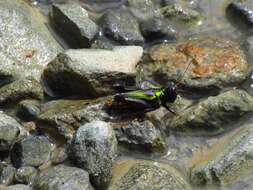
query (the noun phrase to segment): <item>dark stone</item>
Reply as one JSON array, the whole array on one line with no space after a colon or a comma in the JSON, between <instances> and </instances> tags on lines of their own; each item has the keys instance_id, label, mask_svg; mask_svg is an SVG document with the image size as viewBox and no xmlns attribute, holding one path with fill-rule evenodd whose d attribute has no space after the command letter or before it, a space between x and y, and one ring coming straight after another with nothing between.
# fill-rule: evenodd
<instances>
[{"instance_id":1,"label":"dark stone","mask_svg":"<svg viewBox=\"0 0 253 190\"><path fill-rule=\"evenodd\" d=\"M40 112L40 102L35 100L23 100L25 101L21 101L18 105L17 112L17 116L21 118L22 120L27 121L31 121L35 119L36 119Z\"/></svg>"}]
</instances>

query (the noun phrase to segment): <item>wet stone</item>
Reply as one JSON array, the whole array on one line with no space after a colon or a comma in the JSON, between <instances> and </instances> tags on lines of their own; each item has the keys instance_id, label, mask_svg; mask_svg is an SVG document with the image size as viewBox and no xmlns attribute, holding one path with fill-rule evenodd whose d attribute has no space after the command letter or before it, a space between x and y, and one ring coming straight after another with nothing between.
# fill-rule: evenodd
<instances>
[{"instance_id":1,"label":"wet stone","mask_svg":"<svg viewBox=\"0 0 253 190\"><path fill-rule=\"evenodd\" d=\"M190 177L192 182L197 185L216 184L228 185L237 182L241 180L246 176L251 173L253 167L252 156L253 146L252 142L253 136L253 125L251 124L242 125L242 127L238 130L231 132L233 133L228 134L209 150L200 154L196 154L191 164L191 173Z\"/></svg>"},{"instance_id":2,"label":"wet stone","mask_svg":"<svg viewBox=\"0 0 253 190\"><path fill-rule=\"evenodd\" d=\"M28 77L30 78L21 79L13 82L0 88L0 105L3 106L14 105L21 101L25 99L34 99L41 100L43 97L43 90L39 82L33 78L32 77Z\"/></svg>"},{"instance_id":3,"label":"wet stone","mask_svg":"<svg viewBox=\"0 0 253 190\"><path fill-rule=\"evenodd\" d=\"M243 1L235 1L230 3L227 7L227 11L228 15L232 17L235 20L239 21L240 23L244 23L249 29L253 30L253 1L251 0L245 0Z\"/></svg>"},{"instance_id":4,"label":"wet stone","mask_svg":"<svg viewBox=\"0 0 253 190\"><path fill-rule=\"evenodd\" d=\"M136 73L136 67L142 56L143 51L142 47L136 46L116 46L113 50L91 49L68 50L60 54L48 65L43 74L43 81L49 90L45 91L50 95L72 95L77 94L88 97L96 97L115 93L113 86L116 82L120 81L132 83L134 82Z\"/></svg>"},{"instance_id":5,"label":"wet stone","mask_svg":"<svg viewBox=\"0 0 253 190\"><path fill-rule=\"evenodd\" d=\"M11 151L11 159L14 166L18 168L22 166L32 166L37 167L49 161L51 153L54 147L48 139L47 137L41 136L29 136L24 139L20 141L15 143Z\"/></svg>"},{"instance_id":6,"label":"wet stone","mask_svg":"<svg viewBox=\"0 0 253 190\"><path fill-rule=\"evenodd\" d=\"M207 98L207 99L202 100L198 103L191 106L179 113L179 114L167 119L166 124L168 130L174 130L184 132L196 131L194 133L202 131L208 131L212 134L213 131L215 133L224 131L224 128L228 125L232 123L240 120L243 116L245 116L253 111L253 97L243 90L234 89L220 94L220 95Z\"/></svg>"},{"instance_id":7,"label":"wet stone","mask_svg":"<svg viewBox=\"0 0 253 190\"><path fill-rule=\"evenodd\" d=\"M65 189L72 190L94 190L89 181L89 176L87 172L83 170L78 168L61 165L57 165L59 166L52 167L46 170L42 171L38 177L36 179L33 185L33 188L37 190L61 190Z\"/></svg>"},{"instance_id":8,"label":"wet stone","mask_svg":"<svg viewBox=\"0 0 253 190\"><path fill-rule=\"evenodd\" d=\"M251 69L249 64L247 62L245 55L237 43L228 40L212 38L202 38L200 39L171 44L157 45L150 49L149 56L150 61L142 64L144 78L153 78L157 80L161 83L165 83L171 80L177 81L181 79L180 83L184 86L190 88L198 89L219 88L234 85L243 82L249 74ZM189 67L183 78L182 76L188 66Z\"/></svg>"},{"instance_id":9,"label":"wet stone","mask_svg":"<svg viewBox=\"0 0 253 190\"><path fill-rule=\"evenodd\" d=\"M91 184L98 189L106 189L110 182L112 175L112 168L113 162L116 157L117 149L117 140L114 131L109 123L101 121L94 121L84 125L78 129L73 138L69 151L69 157L75 162L77 166L82 168L86 170L89 174L91 179Z\"/></svg>"},{"instance_id":10,"label":"wet stone","mask_svg":"<svg viewBox=\"0 0 253 190\"><path fill-rule=\"evenodd\" d=\"M14 142L24 137L28 134L24 128L13 118L7 115L2 112L0 112L0 151L8 151Z\"/></svg>"},{"instance_id":11,"label":"wet stone","mask_svg":"<svg viewBox=\"0 0 253 190\"><path fill-rule=\"evenodd\" d=\"M186 190L191 190L191 186L187 183L183 176L175 169L169 165L161 164L162 163L140 160L130 160L116 165L114 168L114 175L113 180L108 190L127 190L131 189L146 190Z\"/></svg>"},{"instance_id":12,"label":"wet stone","mask_svg":"<svg viewBox=\"0 0 253 190\"><path fill-rule=\"evenodd\" d=\"M134 150L140 151L143 152L153 153L157 152L160 153L164 152L166 148L166 144L162 131L151 122L152 121L146 120L142 121L134 120L129 123L123 124L125 123L119 123L114 125L114 128L119 144L123 145L128 148Z\"/></svg>"},{"instance_id":13,"label":"wet stone","mask_svg":"<svg viewBox=\"0 0 253 190\"><path fill-rule=\"evenodd\" d=\"M42 107L42 111L38 118L38 123L42 124L40 125L42 130L54 130L55 133L63 135L67 139L72 139L73 135L78 128L82 125L88 122L95 120L108 120L110 117L103 108L106 100L104 99L99 99L97 100L63 100L53 101L46 104Z\"/></svg>"},{"instance_id":14,"label":"wet stone","mask_svg":"<svg viewBox=\"0 0 253 190\"><path fill-rule=\"evenodd\" d=\"M40 102L36 100L22 100L18 105L17 112L17 116L21 118L22 120L27 121L31 121L35 119L39 115L40 111Z\"/></svg>"},{"instance_id":15,"label":"wet stone","mask_svg":"<svg viewBox=\"0 0 253 190\"><path fill-rule=\"evenodd\" d=\"M103 29L105 36L106 36L110 39L114 40L118 42L122 45L141 45L144 43L144 39L139 29L139 24L137 20L135 18L129 11L121 9L122 10L109 11L103 15L101 19L100 20L100 24Z\"/></svg>"},{"instance_id":16,"label":"wet stone","mask_svg":"<svg viewBox=\"0 0 253 190\"><path fill-rule=\"evenodd\" d=\"M8 186L9 185L13 184L14 182L14 178L16 170L13 166L9 165L8 165L1 163L0 168L0 184Z\"/></svg>"},{"instance_id":17,"label":"wet stone","mask_svg":"<svg viewBox=\"0 0 253 190\"><path fill-rule=\"evenodd\" d=\"M26 167L22 167L17 169L15 175L15 181L19 183L24 184L30 185L35 178L37 174L37 169L33 167L28 166Z\"/></svg>"},{"instance_id":18,"label":"wet stone","mask_svg":"<svg viewBox=\"0 0 253 190\"><path fill-rule=\"evenodd\" d=\"M92 39L94 38L98 31L98 27L89 17L88 12L77 3L68 3L64 4L53 4L52 7L51 18L56 26L55 27L65 38L66 39L70 38L71 43L75 47L81 48L90 47Z\"/></svg>"}]
</instances>

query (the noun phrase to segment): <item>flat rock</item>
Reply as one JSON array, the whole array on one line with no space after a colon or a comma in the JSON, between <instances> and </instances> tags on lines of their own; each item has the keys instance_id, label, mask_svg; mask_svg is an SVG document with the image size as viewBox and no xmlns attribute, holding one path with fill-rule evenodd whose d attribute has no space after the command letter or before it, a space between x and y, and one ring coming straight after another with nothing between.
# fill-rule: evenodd
<instances>
[{"instance_id":1,"label":"flat rock","mask_svg":"<svg viewBox=\"0 0 253 190\"><path fill-rule=\"evenodd\" d=\"M96 100L63 100L53 101L46 104L42 107L42 111L38 118L38 122L41 124L42 130L54 130L55 133L63 135L67 139L72 139L73 135L78 128L82 125L88 122L95 120L107 120L111 117L103 109L105 101L104 99Z\"/></svg>"},{"instance_id":2,"label":"flat rock","mask_svg":"<svg viewBox=\"0 0 253 190\"><path fill-rule=\"evenodd\" d=\"M51 14L51 18L53 22L55 25L55 27L59 32L61 34L65 37L67 37L63 39L69 39L73 45L75 47L82 48L89 47L91 44L92 39L94 38L98 31L98 27L89 17L88 13L80 4L76 3L67 3L65 4L53 4L52 7Z\"/></svg>"},{"instance_id":3,"label":"flat rock","mask_svg":"<svg viewBox=\"0 0 253 190\"><path fill-rule=\"evenodd\" d=\"M166 123L169 130L188 131L195 130L195 132L205 130L203 131L216 132L220 132L224 130L224 127L232 123L240 120L240 118L244 116L253 111L253 97L243 90L239 90L233 89L235 90L230 90L221 94L217 96L210 97L199 102L199 103L195 104L180 112L179 114L167 119Z\"/></svg>"},{"instance_id":4,"label":"flat rock","mask_svg":"<svg viewBox=\"0 0 253 190\"><path fill-rule=\"evenodd\" d=\"M30 78L26 78L18 80L15 81L0 88L0 105L2 106L6 106L16 104L20 101L24 100L25 99L34 99L41 100L43 97L43 90L39 82L32 77L28 77Z\"/></svg>"},{"instance_id":5,"label":"flat rock","mask_svg":"<svg viewBox=\"0 0 253 190\"><path fill-rule=\"evenodd\" d=\"M156 162L141 160L129 160L116 165L115 165L114 169L113 178L112 182L108 190L130 190L128 189L149 190L188 190L192 189L191 187L181 174L174 168L169 165L163 164Z\"/></svg>"},{"instance_id":6,"label":"flat rock","mask_svg":"<svg viewBox=\"0 0 253 190\"><path fill-rule=\"evenodd\" d=\"M87 172L83 170L78 168L61 165L57 165L59 166L52 167L46 170L42 171L38 177L36 179L33 185L33 189L40 190L61 190L65 189L72 190L94 190L89 181L89 176Z\"/></svg>"},{"instance_id":7,"label":"flat rock","mask_svg":"<svg viewBox=\"0 0 253 190\"><path fill-rule=\"evenodd\" d=\"M134 120L129 123L118 123L114 125L114 128L119 144L123 145L131 150L135 150L143 152L151 153L155 153L156 152L160 153L164 152L166 148L166 144L165 139L163 135L163 133L160 128L154 125L151 121L147 120L142 121Z\"/></svg>"},{"instance_id":8,"label":"flat rock","mask_svg":"<svg viewBox=\"0 0 253 190\"><path fill-rule=\"evenodd\" d=\"M28 134L20 124L13 118L9 116L2 112L0 112L0 151L5 151L9 150L13 143L20 139L24 137Z\"/></svg>"},{"instance_id":9,"label":"flat rock","mask_svg":"<svg viewBox=\"0 0 253 190\"><path fill-rule=\"evenodd\" d=\"M59 54L47 67L44 71L43 76L43 80L45 84L54 94L67 95L79 94L84 96L95 97L114 93L113 86L116 81L134 81L136 72L136 66L142 57L143 49L137 46L119 46L111 50L91 49L69 50Z\"/></svg>"},{"instance_id":10,"label":"flat rock","mask_svg":"<svg viewBox=\"0 0 253 190\"><path fill-rule=\"evenodd\" d=\"M4 0L0 2L0 66L0 78L1 76L0 84L15 80L21 78L25 77L32 76L39 80L40 75L43 69L43 65L45 65L55 57L62 49L57 42L53 38L45 25L45 18L35 9L29 5L25 1L19 0L14 0L12 1Z\"/></svg>"},{"instance_id":11,"label":"flat rock","mask_svg":"<svg viewBox=\"0 0 253 190\"><path fill-rule=\"evenodd\" d=\"M203 38L201 39L171 44L157 45L150 49L149 56L150 61L142 65L145 77L159 79L164 83L170 80L179 81L185 87L197 89L217 88L234 85L243 82L249 75L251 68L246 59L245 55L237 43L228 40L211 38ZM185 69L189 66L188 70ZM182 76L185 71L187 72Z\"/></svg>"},{"instance_id":12,"label":"flat rock","mask_svg":"<svg viewBox=\"0 0 253 190\"><path fill-rule=\"evenodd\" d=\"M242 126L239 130L234 131L224 137L215 145L209 150L205 152L202 151L202 154L196 154L191 162L191 180L194 184L198 185L215 184L220 184L225 185L232 184L239 181L244 177L251 173L253 167L252 156L253 146L252 142L253 134L253 124L247 124Z\"/></svg>"},{"instance_id":13,"label":"flat rock","mask_svg":"<svg viewBox=\"0 0 253 190\"><path fill-rule=\"evenodd\" d=\"M69 157L80 167L88 171L93 185L95 187L98 189L106 189L110 182L112 175L112 168L113 162L116 157L117 149L117 142L115 134L110 124L102 121L95 121L88 123L79 128L75 134L71 143Z\"/></svg>"},{"instance_id":14,"label":"flat rock","mask_svg":"<svg viewBox=\"0 0 253 190\"><path fill-rule=\"evenodd\" d=\"M46 137L42 136L29 136L24 139L15 143L11 151L11 158L12 162L17 168L23 166L32 166L37 167L49 161L50 159L51 152L52 152L54 147L53 146L51 142Z\"/></svg>"},{"instance_id":15,"label":"flat rock","mask_svg":"<svg viewBox=\"0 0 253 190\"><path fill-rule=\"evenodd\" d=\"M110 11L106 12L102 17L99 22L100 22L100 25L103 29L105 36L118 42L122 45L141 45L144 43L144 39L139 29L139 24L137 20L128 10L120 9L121 10Z\"/></svg>"}]
</instances>

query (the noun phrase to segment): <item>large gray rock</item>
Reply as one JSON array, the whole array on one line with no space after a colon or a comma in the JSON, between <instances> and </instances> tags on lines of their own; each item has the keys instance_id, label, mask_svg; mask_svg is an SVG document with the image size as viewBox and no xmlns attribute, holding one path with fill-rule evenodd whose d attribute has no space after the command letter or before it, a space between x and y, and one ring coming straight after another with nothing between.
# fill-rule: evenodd
<instances>
[{"instance_id":1,"label":"large gray rock","mask_svg":"<svg viewBox=\"0 0 253 190\"><path fill-rule=\"evenodd\" d=\"M208 151L201 154L196 154L197 158L193 158L191 170L191 175L190 177L192 182L197 185L214 184L221 184L225 185L232 184L241 180L246 176L252 172L253 166L252 158L253 145L252 141L253 137L253 124L248 124L243 126L238 130L234 131L226 136L222 139Z\"/></svg>"},{"instance_id":2,"label":"large gray rock","mask_svg":"<svg viewBox=\"0 0 253 190\"><path fill-rule=\"evenodd\" d=\"M91 44L92 39L94 38L98 31L98 27L89 17L88 12L77 3L67 3L65 4L53 4L51 13L51 17L55 25L55 28L65 37L67 37L64 39L69 39L70 43L75 47L83 48L85 47L89 47Z\"/></svg>"},{"instance_id":3,"label":"large gray rock","mask_svg":"<svg viewBox=\"0 0 253 190\"><path fill-rule=\"evenodd\" d=\"M45 65L55 57L57 53L61 51L61 48L58 44L53 38L45 25L45 18L35 9L28 5L25 1L19 0L2 0L0 3L0 79L1 77L0 84L5 83L17 79L25 77L32 76L39 80L40 75L43 69L42 65Z\"/></svg>"},{"instance_id":4,"label":"large gray rock","mask_svg":"<svg viewBox=\"0 0 253 190\"><path fill-rule=\"evenodd\" d=\"M11 151L11 158L12 162L15 167L28 166L32 166L36 167L41 165L49 161L50 159L51 152L52 152L54 147L53 146L51 142L46 137L42 136L29 136L24 139L15 143Z\"/></svg>"},{"instance_id":5,"label":"large gray rock","mask_svg":"<svg viewBox=\"0 0 253 190\"><path fill-rule=\"evenodd\" d=\"M105 101L104 99L99 99L97 100L63 100L53 101L48 103L43 106L41 113L38 118L38 122L40 125L42 130L54 130L58 134L63 135L67 139L72 139L73 135L78 128L82 125L88 122L95 120L107 120L111 117L103 109Z\"/></svg>"},{"instance_id":6,"label":"large gray rock","mask_svg":"<svg viewBox=\"0 0 253 190\"><path fill-rule=\"evenodd\" d=\"M232 122L239 121L241 117L245 116L253 111L253 97L246 92L246 91L236 89L230 90L221 94L217 96L210 97L184 110L177 115L167 119L166 124L169 130L188 131L195 130L195 133L202 131L207 131L217 133L215 132L220 132L224 130L224 128Z\"/></svg>"},{"instance_id":7,"label":"large gray rock","mask_svg":"<svg viewBox=\"0 0 253 190\"><path fill-rule=\"evenodd\" d=\"M142 57L143 49L137 46L119 46L111 50L90 49L68 50L58 55L56 59L51 62L44 71L43 76L44 82L54 94L67 95L80 94L84 96L95 97L109 94L115 92L112 87L115 82L120 81L134 81L136 72L136 66Z\"/></svg>"},{"instance_id":8,"label":"large gray rock","mask_svg":"<svg viewBox=\"0 0 253 190\"><path fill-rule=\"evenodd\" d=\"M98 189L106 189L110 182L112 175L112 168L113 162L116 157L117 149L117 142L115 134L110 124L105 122L99 121L93 121L95 122L88 123L78 129L71 143L69 157L80 167L88 171L91 179L92 184Z\"/></svg>"},{"instance_id":9,"label":"large gray rock","mask_svg":"<svg viewBox=\"0 0 253 190\"><path fill-rule=\"evenodd\" d=\"M90 190L94 190L89 181L89 177L87 172L81 169L73 167L70 167L62 165L57 165L59 166L52 167L46 170L42 171L38 177L36 179L33 185L33 189L40 190Z\"/></svg>"},{"instance_id":10,"label":"large gray rock","mask_svg":"<svg viewBox=\"0 0 253 190\"><path fill-rule=\"evenodd\" d=\"M119 10L106 12L102 17L100 20L101 26L103 29L105 35L109 38L114 40L118 42L122 45L141 45L144 43L144 39L139 29L139 24L135 17L128 11L123 9Z\"/></svg>"},{"instance_id":11,"label":"large gray rock","mask_svg":"<svg viewBox=\"0 0 253 190\"><path fill-rule=\"evenodd\" d=\"M26 78L18 80L15 81L0 88L0 104L1 106L14 105L18 103L20 101L26 99L34 99L41 100L43 97L43 90L39 82L32 77L28 77L30 78Z\"/></svg>"},{"instance_id":12,"label":"large gray rock","mask_svg":"<svg viewBox=\"0 0 253 190\"><path fill-rule=\"evenodd\" d=\"M144 152L152 153L156 152L160 153L164 152L166 148L166 144L165 139L161 130L152 123L151 121L147 120L141 121L141 122L137 120L134 120L129 123L118 123L114 125L114 129L119 143L130 149L136 150Z\"/></svg>"},{"instance_id":13,"label":"large gray rock","mask_svg":"<svg viewBox=\"0 0 253 190\"><path fill-rule=\"evenodd\" d=\"M129 160L122 163L118 164L114 167L113 179L111 184L108 190L137 190L135 189L142 190L190 190L192 189L190 185L178 171L174 168L169 165L163 164L156 162L141 160Z\"/></svg>"},{"instance_id":14,"label":"large gray rock","mask_svg":"<svg viewBox=\"0 0 253 190\"><path fill-rule=\"evenodd\" d=\"M16 120L11 117L7 115L2 112L0 112L0 151L7 151L11 147L13 143L27 135L29 134L23 129L23 128Z\"/></svg>"},{"instance_id":15,"label":"large gray rock","mask_svg":"<svg viewBox=\"0 0 253 190\"><path fill-rule=\"evenodd\" d=\"M242 83L250 74L251 68L247 61L246 56L237 43L229 40L217 38L200 38L200 39L168 44L156 45L150 49L147 60L140 66L143 68L144 78L154 78L164 83L172 80L181 83L181 85L190 88L198 89L219 88L226 86L230 86ZM187 66L188 70L186 71Z\"/></svg>"}]
</instances>

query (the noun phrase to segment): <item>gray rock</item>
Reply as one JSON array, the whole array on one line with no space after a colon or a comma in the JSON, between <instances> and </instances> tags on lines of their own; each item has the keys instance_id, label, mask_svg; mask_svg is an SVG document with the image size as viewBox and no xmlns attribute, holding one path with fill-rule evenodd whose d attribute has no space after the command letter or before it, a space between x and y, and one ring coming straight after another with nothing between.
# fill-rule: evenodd
<instances>
[{"instance_id":1,"label":"gray rock","mask_svg":"<svg viewBox=\"0 0 253 190\"><path fill-rule=\"evenodd\" d=\"M164 16L165 17L169 19L174 20L179 22L190 23L196 23L200 20L201 16L199 12L189 7L185 6L184 5L179 3L176 3L172 5L168 5L162 8L161 11Z\"/></svg>"},{"instance_id":2,"label":"gray rock","mask_svg":"<svg viewBox=\"0 0 253 190\"><path fill-rule=\"evenodd\" d=\"M0 185L0 189L3 190L32 190L29 186L18 184L16 185L14 185L6 187Z\"/></svg>"},{"instance_id":3,"label":"gray rock","mask_svg":"<svg viewBox=\"0 0 253 190\"><path fill-rule=\"evenodd\" d=\"M234 131L226 136L222 139L208 151L203 153L202 155L195 155L199 157L192 163L190 178L192 182L197 185L214 184L221 184L225 185L232 184L242 179L246 176L251 173L253 166L252 158L253 145L252 141L253 137L253 124L248 124L243 126L238 130Z\"/></svg>"},{"instance_id":4,"label":"gray rock","mask_svg":"<svg viewBox=\"0 0 253 190\"><path fill-rule=\"evenodd\" d=\"M69 39L74 46L75 47L81 48L90 47L92 39L94 38L98 31L98 27L89 17L88 12L77 3L68 3L64 4L53 4L51 14L52 19L55 25L56 25L55 28L60 31L61 34L65 37L67 37L64 39Z\"/></svg>"},{"instance_id":5,"label":"gray rock","mask_svg":"<svg viewBox=\"0 0 253 190\"><path fill-rule=\"evenodd\" d=\"M142 22L141 23L140 25L141 31L144 37L148 40L157 40L161 39L165 40L169 40L171 41L176 39L176 33L175 29L166 22L161 18L154 17L154 18L149 19Z\"/></svg>"},{"instance_id":6,"label":"gray rock","mask_svg":"<svg viewBox=\"0 0 253 190\"><path fill-rule=\"evenodd\" d=\"M117 81L134 81L136 72L136 66L142 57L143 49L137 46L118 46L111 50L90 49L68 50L63 53L60 53L55 60L50 63L44 71L43 78L45 85L49 87L54 94L67 95L79 94L85 96L94 97L116 93L112 86Z\"/></svg>"},{"instance_id":7,"label":"gray rock","mask_svg":"<svg viewBox=\"0 0 253 190\"><path fill-rule=\"evenodd\" d=\"M247 54L251 57L249 58L253 59L253 35L249 37L248 37L244 45L246 46Z\"/></svg>"},{"instance_id":8,"label":"gray rock","mask_svg":"<svg viewBox=\"0 0 253 190\"><path fill-rule=\"evenodd\" d=\"M246 91L234 89L235 90L230 90L221 94L217 96L207 98L192 106L184 110L179 114L167 119L166 124L169 130L187 131L196 130L200 132L201 130L212 132L219 132L223 131L225 127L233 122L238 121L244 116L253 111L253 97L246 92Z\"/></svg>"},{"instance_id":9,"label":"gray rock","mask_svg":"<svg viewBox=\"0 0 253 190\"><path fill-rule=\"evenodd\" d=\"M36 179L33 185L33 189L40 190L70 190L94 190L89 181L89 177L87 172L83 170L78 168L65 166L63 165L59 165L54 167L53 167L43 171L40 174Z\"/></svg>"},{"instance_id":10,"label":"gray rock","mask_svg":"<svg viewBox=\"0 0 253 190\"><path fill-rule=\"evenodd\" d=\"M16 166L14 167L28 166L32 166L36 167L41 165L49 161L51 153L54 147L48 139L48 138L41 136L29 136L24 139L20 141L15 143L11 151L11 157L12 163Z\"/></svg>"},{"instance_id":11,"label":"gray rock","mask_svg":"<svg viewBox=\"0 0 253 190\"><path fill-rule=\"evenodd\" d=\"M227 11L228 15L230 15L235 21L239 21L238 25L239 24L243 23L252 30L253 28L253 1L251 0L246 0L244 1L235 1L230 3L227 7Z\"/></svg>"},{"instance_id":12,"label":"gray rock","mask_svg":"<svg viewBox=\"0 0 253 190\"><path fill-rule=\"evenodd\" d=\"M67 139L72 139L73 135L78 128L82 125L88 122L95 120L108 120L110 117L103 108L104 107L105 99L99 99L97 100L63 100L53 101L48 103L43 106L41 113L38 118L38 121L40 125L42 130L46 129L53 130L55 129L55 133L63 135Z\"/></svg>"},{"instance_id":13,"label":"gray rock","mask_svg":"<svg viewBox=\"0 0 253 190\"><path fill-rule=\"evenodd\" d=\"M40 102L36 100L22 100L18 105L17 110L17 114L22 120L27 121L32 121L32 120L36 119L40 112Z\"/></svg>"},{"instance_id":14,"label":"gray rock","mask_svg":"<svg viewBox=\"0 0 253 190\"><path fill-rule=\"evenodd\" d=\"M161 80L157 82L165 83L172 80L177 82L180 80L181 85L190 88L197 89L220 88L225 86L229 86L242 83L250 73L251 67L247 62L246 56L240 48L239 44L229 40L216 38L200 38L200 39L170 44L156 45L149 50L147 61L146 61L140 66L143 70L144 78L153 78ZM189 64L191 64L186 73L185 71ZM184 76L181 75L185 72Z\"/></svg>"},{"instance_id":15,"label":"gray rock","mask_svg":"<svg viewBox=\"0 0 253 190\"><path fill-rule=\"evenodd\" d=\"M15 177L15 181L22 184L30 185L33 181L37 175L37 169L33 167L28 166L26 167L22 167L16 170Z\"/></svg>"},{"instance_id":16,"label":"gray rock","mask_svg":"<svg viewBox=\"0 0 253 190\"><path fill-rule=\"evenodd\" d=\"M147 161L143 160L129 160L115 166L114 172L114 176L111 184L108 190L136 190L134 189L143 190L188 190L192 189L190 185L178 171L169 165L163 164L156 162Z\"/></svg>"},{"instance_id":17,"label":"gray rock","mask_svg":"<svg viewBox=\"0 0 253 190\"><path fill-rule=\"evenodd\" d=\"M20 139L24 137L28 134L23 128L16 120L11 117L7 115L2 112L0 112L0 151L5 151L9 150L13 143Z\"/></svg>"},{"instance_id":18,"label":"gray rock","mask_svg":"<svg viewBox=\"0 0 253 190\"><path fill-rule=\"evenodd\" d=\"M88 123L78 129L71 143L69 157L80 167L88 171L93 185L95 187L98 189L106 189L110 182L112 175L112 168L113 162L116 157L117 149L117 142L115 134L110 124L100 121L93 121L95 122Z\"/></svg>"},{"instance_id":19,"label":"gray rock","mask_svg":"<svg viewBox=\"0 0 253 190\"><path fill-rule=\"evenodd\" d=\"M43 97L43 90L39 82L33 78L31 77L23 79L22 79L15 81L0 88L0 105L3 106L14 105L18 103L20 101L26 99L34 99L41 100Z\"/></svg>"},{"instance_id":20,"label":"gray rock","mask_svg":"<svg viewBox=\"0 0 253 190\"><path fill-rule=\"evenodd\" d=\"M14 182L14 178L16 170L13 166L9 165L6 165L1 163L0 168L0 184L8 186L9 185L13 184Z\"/></svg>"},{"instance_id":21,"label":"gray rock","mask_svg":"<svg viewBox=\"0 0 253 190\"><path fill-rule=\"evenodd\" d=\"M15 0L11 1L7 0L0 1L0 79L1 77L0 84L4 83L25 77L32 76L39 80L40 75L42 71L43 65L45 65L55 57L57 53L61 51L61 48L51 35L45 25L44 17L40 14L38 10L34 9L25 2L21 0Z\"/></svg>"},{"instance_id":22,"label":"gray rock","mask_svg":"<svg viewBox=\"0 0 253 190\"><path fill-rule=\"evenodd\" d=\"M103 29L104 33L107 37L116 41L123 45L141 45L144 43L144 39L139 29L139 25L136 19L129 11L121 9L122 10L109 11L103 15L101 19L100 20L101 26Z\"/></svg>"},{"instance_id":23,"label":"gray rock","mask_svg":"<svg viewBox=\"0 0 253 190\"><path fill-rule=\"evenodd\" d=\"M152 123L151 121L147 120L141 121L141 122L137 120L134 120L129 123L126 124L122 123L115 124L114 129L116 131L116 135L119 143L124 145L128 148L135 150L138 150L144 152L152 153L156 152L161 153L165 151L166 147L166 143L163 135L161 130Z\"/></svg>"}]
</instances>

